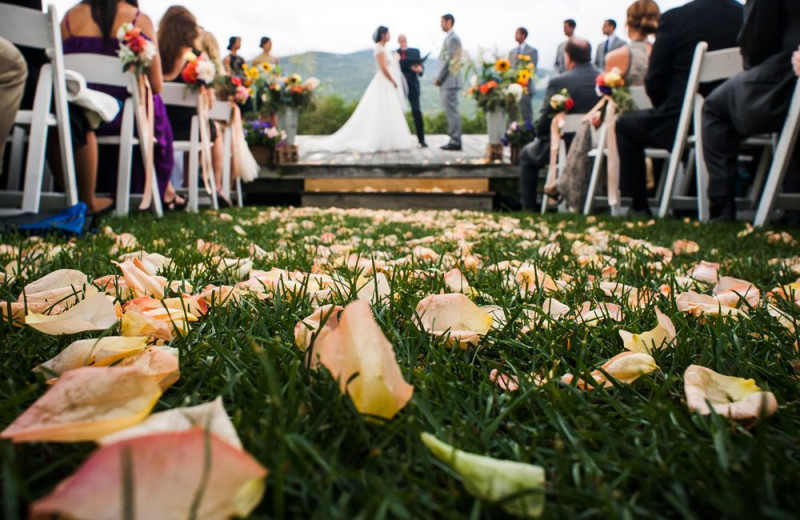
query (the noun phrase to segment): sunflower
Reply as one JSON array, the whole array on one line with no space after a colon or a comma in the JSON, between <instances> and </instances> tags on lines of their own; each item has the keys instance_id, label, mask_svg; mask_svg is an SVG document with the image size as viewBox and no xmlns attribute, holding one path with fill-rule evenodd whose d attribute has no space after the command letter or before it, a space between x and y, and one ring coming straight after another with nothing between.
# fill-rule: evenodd
<instances>
[{"instance_id":1,"label":"sunflower","mask_svg":"<svg viewBox=\"0 0 800 520\"><path fill-rule=\"evenodd\" d=\"M272 71L272 65L269 63L265 61L261 63L261 67L263 71L267 73L271 73Z\"/></svg>"},{"instance_id":2,"label":"sunflower","mask_svg":"<svg viewBox=\"0 0 800 520\"><path fill-rule=\"evenodd\" d=\"M302 82L302 78L300 75L296 74L291 74L288 78L287 84L292 85L296 85L301 83Z\"/></svg>"},{"instance_id":3,"label":"sunflower","mask_svg":"<svg viewBox=\"0 0 800 520\"><path fill-rule=\"evenodd\" d=\"M509 70L511 66L510 62L506 59L498 59L495 64L495 68L498 72L503 73Z\"/></svg>"},{"instance_id":4,"label":"sunflower","mask_svg":"<svg viewBox=\"0 0 800 520\"><path fill-rule=\"evenodd\" d=\"M526 69L523 69L518 72L518 76L517 78L518 82L523 83L521 82L526 82L531 79L532 75L530 71Z\"/></svg>"}]
</instances>

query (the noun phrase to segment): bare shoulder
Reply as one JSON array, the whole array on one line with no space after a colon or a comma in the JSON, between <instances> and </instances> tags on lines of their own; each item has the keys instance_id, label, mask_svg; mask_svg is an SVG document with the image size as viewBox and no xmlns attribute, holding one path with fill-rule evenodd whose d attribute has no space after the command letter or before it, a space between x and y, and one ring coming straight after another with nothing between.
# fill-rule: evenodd
<instances>
[{"instance_id":1,"label":"bare shoulder","mask_svg":"<svg viewBox=\"0 0 800 520\"><path fill-rule=\"evenodd\" d=\"M140 13L137 19L137 23L136 24L145 34L151 38L155 36L155 29L152 20L149 16L144 13Z\"/></svg>"},{"instance_id":2,"label":"bare shoulder","mask_svg":"<svg viewBox=\"0 0 800 520\"><path fill-rule=\"evenodd\" d=\"M626 70L629 59L629 50L627 45L610 52L606 57L605 68L606 71L610 71L614 68L621 70Z\"/></svg>"}]
</instances>

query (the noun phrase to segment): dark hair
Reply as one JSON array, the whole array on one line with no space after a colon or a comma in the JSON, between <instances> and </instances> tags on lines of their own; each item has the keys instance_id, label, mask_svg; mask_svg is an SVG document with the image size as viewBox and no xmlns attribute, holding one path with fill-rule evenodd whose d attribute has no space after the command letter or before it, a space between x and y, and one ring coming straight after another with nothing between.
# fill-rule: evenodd
<instances>
[{"instance_id":1,"label":"dark hair","mask_svg":"<svg viewBox=\"0 0 800 520\"><path fill-rule=\"evenodd\" d=\"M627 9L627 25L632 29L637 30L646 35L655 34L659 28L660 9L654 0L638 0Z\"/></svg>"},{"instance_id":2,"label":"dark hair","mask_svg":"<svg viewBox=\"0 0 800 520\"><path fill-rule=\"evenodd\" d=\"M227 47L227 50L231 51L233 47L237 40L241 40L241 37L237 36L233 36L229 38L229 43Z\"/></svg>"},{"instance_id":3,"label":"dark hair","mask_svg":"<svg viewBox=\"0 0 800 520\"><path fill-rule=\"evenodd\" d=\"M529 33L527 29L523 27L520 27L516 30L523 34L525 38L527 38Z\"/></svg>"},{"instance_id":4,"label":"dark hair","mask_svg":"<svg viewBox=\"0 0 800 520\"><path fill-rule=\"evenodd\" d=\"M158 35L159 49L162 60L162 71L167 74L174 70L182 56L181 51L186 47L192 48L198 35L198 26L194 16L187 8L180 6L171 6L166 11L159 24Z\"/></svg>"},{"instance_id":5,"label":"dark hair","mask_svg":"<svg viewBox=\"0 0 800 520\"><path fill-rule=\"evenodd\" d=\"M262 47L267 43L271 41L272 40L268 37L265 36L261 38L259 47Z\"/></svg>"},{"instance_id":6,"label":"dark hair","mask_svg":"<svg viewBox=\"0 0 800 520\"><path fill-rule=\"evenodd\" d=\"M113 39L112 31L117 12L117 0L84 0L84 3L89 5L92 19L98 26L105 41ZM138 8L138 0L125 0L128 4Z\"/></svg>"},{"instance_id":7,"label":"dark hair","mask_svg":"<svg viewBox=\"0 0 800 520\"><path fill-rule=\"evenodd\" d=\"M384 36L389 30L386 26L385 26L380 25L376 30L373 35L373 40L377 43L381 42Z\"/></svg>"},{"instance_id":8,"label":"dark hair","mask_svg":"<svg viewBox=\"0 0 800 520\"><path fill-rule=\"evenodd\" d=\"M573 38L568 41L565 46L565 53L569 55L572 61L577 64L588 63L591 59L591 44L586 40L579 38Z\"/></svg>"},{"instance_id":9,"label":"dark hair","mask_svg":"<svg viewBox=\"0 0 800 520\"><path fill-rule=\"evenodd\" d=\"M455 23L455 19L453 15L451 14L446 14L442 16L442 19L449 21L453 26Z\"/></svg>"},{"instance_id":10,"label":"dark hair","mask_svg":"<svg viewBox=\"0 0 800 520\"><path fill-rule=\"evenodd\" d=\"M611 19L608 19L604 21L613 27L615 29L617 28L617 24L615 20Z\"/></svg>"},{"instance_id":11,"label":"dark hair","mask_svg":"<svg viewBox=\"0 0 800 520\"><path fill-rule=\"evenodd\" d=\"M574 29L577 25L576 21L573 19L568 19L563 22L568 25Z\"/></svg>"}]
</instances>

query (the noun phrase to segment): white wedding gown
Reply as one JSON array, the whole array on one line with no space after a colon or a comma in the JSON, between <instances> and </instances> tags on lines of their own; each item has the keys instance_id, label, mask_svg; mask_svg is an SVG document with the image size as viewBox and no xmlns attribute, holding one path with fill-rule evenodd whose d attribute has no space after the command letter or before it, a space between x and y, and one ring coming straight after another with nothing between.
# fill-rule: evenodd
<instances>
[{"instance_id":1,"label":"white wedding gown","mask_svg":"<svg viewBox=\"0 0 800 520\"><path fill-rule=\"evenodd\" d=\"M370 153L411 149L416 141L410 131L404 114L406 102L403 85L403 79L397 55L387 49L381 44L376 44L374 51L376 73L348 121L335 134L303 143L305 151L346 152ZM381 53L385 56L387 68L397 85L396 89L382 72L377 60Z\"/></svg>"}]
</instances>

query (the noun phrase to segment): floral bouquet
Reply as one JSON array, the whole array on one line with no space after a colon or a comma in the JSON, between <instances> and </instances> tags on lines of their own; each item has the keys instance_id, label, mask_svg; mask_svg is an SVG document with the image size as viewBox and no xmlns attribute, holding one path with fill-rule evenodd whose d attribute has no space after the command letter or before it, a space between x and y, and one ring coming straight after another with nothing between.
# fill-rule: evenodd
<instances>
[{"instance_id":1,"label":"floral bouquet","mask_svg":"<svg viewBox=\"0 0 800 520\"><path fill-rule=\"evenodd\" d=\"M156 55L156 48L154 44L142 34L141 30L130 23L126 23L121 26L116 35L119 42L119 56L123 63L123 71L133 69L136 75L142 75L147 73Z\"/></svg>"},{"instance_id":2,"label":"floral bouquet","mask_svg":"<svg viewBox=\"0 0 800 520\"><path fill-rule=\"evenodd\" d=\"M517 55L517 60L516 73L517 71L516 83L523 87L525 93L529 93L529 88L531 83L535 77L535 66L532 62L530 56L526 55Z\"/></svg>"},{"instance_id":3,"label":"floral bouquet","mask_svg":"<svg viewBox=\"0 0 800 520\"><path fill-rule=\"evenodd\" d=\"M512 69L510 62L505 59L499 59L494 62L484 62L481 66L480 72L471 78L471 86L464 95L473 97L480 108L485 112L489 112L499 109L510 110L524 93L525 87L518 83L518 73L516 69Z\"/></svg>"},{"instance_id":4,"label":"floral bouquet","mask_svg":"<svg viewBox=\"0 0 800 520\"><path fill-rule=\"evenodd\" d=\"M244 122L245 137L248 145L255 146L263 146L271 150L276 150L284 145L286 137L286 132L274 127L271 123L259 120L249 120Z\"/></svg>"},{"instance_id":5,"label":"floral bouquet","mask_svg":"<svg viewBox=\"0 0 800 520\"><path fill-rule=\"evenodd\" d=\"M629 89L625 86L625 82L619 70L615 67L611 72L601 73L596 80L596 90L599 96L608 96L612 98L617 106L620 113L626 113L634 111L636 108L630 93Z\"/></svg>"},{"instance_id":6,"label":"floral bouquet","mask_svg":"<svg viewBox=\"0 0 800 520\"><path fill-rule=\"evenodd\" d=\"M311 106L313 102L313 96L320 83L317 78L310 78L304 81L300 75L294 74L287 76L280 76L276 74L271 74L265 77L263 75L258 83L262 101L269 112L274 113L285 107L301 109Z\"/></svg>"},{"instance_id":7,"label":"floral bouquet","mask_svg":"<svg viewBox=\"0 0 800 520\"><path fill-rule=\"evenodd\" d=\"M215 92L218 99L233 99L237 104L242 105L247 102L252 93L252 89L245 87L241 78L234 76L217 76L214 81Z\"/></svg>"},{"instance_id":8,"label":"floral bouquet","mask_svg":"<svg viewBox=\"0 0 800 520\"><path fill-rule=\"evenodd\" d=\"M550 99L550 106L553 115L571 111L574 107L574 102L566 88L553 95Z\"/></svg>"},{"instance_id":9,"label":"floral bouquet","mask_svg":"<svg viewBox=\"0 0 800 520\"><path fill-rule=\"evenodd\" d=\"M504 136L502 142L506 146L514 146L521 147L531 142L535 139L535 132L533 124L529 121L521 123L515 121L511 123Z\"/></svg>"},{"instance_id":10,"label":"floral bouquet","mask_svg":"<svg viewBox=\"0 0 800 520\"><path fill-rule=\"evenodd\" d=\"M213 85L216 75L216 69L213 63L204 54L197 56L191 52L187 52L184 56L186 63L182 71L181 76L185 83L194 89Z\"/></svg>"}]
</instances>

